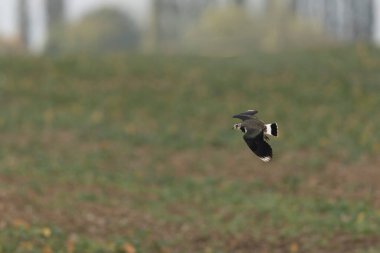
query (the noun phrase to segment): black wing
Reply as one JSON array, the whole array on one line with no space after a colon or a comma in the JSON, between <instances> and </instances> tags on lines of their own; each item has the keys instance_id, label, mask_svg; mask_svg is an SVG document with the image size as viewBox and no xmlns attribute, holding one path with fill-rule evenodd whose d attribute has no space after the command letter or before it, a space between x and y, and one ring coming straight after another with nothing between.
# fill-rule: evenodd
<instances>
[{"instance_id":1,"label":"black wing","mask_svg":"<svg viewBox=\"0 0 380 253\"><path fill-rule=\"evenodd\" d=\"M266 162L270 161L272 159L273 155L271 146L264 140L264 136L262 131L257 135L253 137L248 133L243 136L244 139L247 144L252 151L262 160Z\"/></svg>"},{"instance_id":2,"label":"black wing","mask_svg":"<svg viewBox=\"0 0 380 253\"><path fill-rule=\"evenodd\" d=\"M234 115L233 118L237 118L243 120L243 121L249 119L259 111L256 110L248 110L248 111L238 114Z\"/></svg>"}]
</instances>

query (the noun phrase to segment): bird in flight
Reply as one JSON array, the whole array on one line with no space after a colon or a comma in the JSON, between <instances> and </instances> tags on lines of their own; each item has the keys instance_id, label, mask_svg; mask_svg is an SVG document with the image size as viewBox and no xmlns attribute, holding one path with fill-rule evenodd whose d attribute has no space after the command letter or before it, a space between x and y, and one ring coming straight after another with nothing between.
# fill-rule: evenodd
<instances>
[{"instance_id":1,"label":"bird in flight","mask_svg":"<svg viewBox=\"0 0 380 253\"><path fill-rule=\"evenodd\" d=\"M266 124L260 120L254 115L259 112L256 110L249 110L239 114L234 115L233 118L241 119L243 121L240 123L234 124L233 129L240 130L244 133L243 138L247 144L250 149L264 162L268 162L272 159L273 155L272 148L267 142L269 140L269 136L278 136L278 128L277 123Z\"/></svg>"}]
</instances>

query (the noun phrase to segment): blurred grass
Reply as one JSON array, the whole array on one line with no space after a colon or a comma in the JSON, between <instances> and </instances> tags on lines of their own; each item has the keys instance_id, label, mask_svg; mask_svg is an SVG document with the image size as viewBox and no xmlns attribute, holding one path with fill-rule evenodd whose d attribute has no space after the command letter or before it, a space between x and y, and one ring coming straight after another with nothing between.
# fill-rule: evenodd
<instances>
[{"instance_id":1,"label":"blurred grass","mask_svg":"<svg viewBox=\"0 0 380 253\"><path fill-rule=\"evenodd\" d=\"M41 57L0 58L0 200L0 252L50 252L82 252L250 252L319 252L324 250L346 252L379 247L380 217L374 188L368 189L364 180L328 176L329 169L341 166L350 168L363 161L372 161L380 151L379 84L380 51L363 45L341 49L250 55L244 57L219 59L184 56L158 56L125 55L100 58L83 56L50 59ZM238 133L231 131L234 121L230 116L247 109L258 109L260 117L266 121L278 121L281 137L271 142L275 152L275 160L269 165L264 165L249 152ZM39 232L46 227L53 231L46 237ZM350 197L359 190L359 197Z\"/></svg>"}]
</instances>

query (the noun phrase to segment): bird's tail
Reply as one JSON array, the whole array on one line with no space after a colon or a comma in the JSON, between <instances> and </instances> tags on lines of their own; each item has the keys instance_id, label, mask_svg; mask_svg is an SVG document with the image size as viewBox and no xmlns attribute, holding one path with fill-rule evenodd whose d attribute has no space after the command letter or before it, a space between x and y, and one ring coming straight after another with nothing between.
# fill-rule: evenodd
<instances>
[{"instance_id":1,"label":"bird's tail","mask_svg":"<svg viewBox=\"0 0 380 253\"><path fill-rule=\"evenodd\" d=\"M266 129L265 133L268 135L274 136L278 136L278 127L277 123L270 123L272 124L267 124L265 125Z\"/></svg>"}]
</instances>

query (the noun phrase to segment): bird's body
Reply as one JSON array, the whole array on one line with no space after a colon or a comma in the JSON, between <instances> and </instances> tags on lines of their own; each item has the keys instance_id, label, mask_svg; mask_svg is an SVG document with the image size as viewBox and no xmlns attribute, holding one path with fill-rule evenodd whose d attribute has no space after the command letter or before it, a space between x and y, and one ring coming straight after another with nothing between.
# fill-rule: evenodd
<instances>
[{"instance_id":1,"label":"bird's body","mask_svg":"<svg viewBox=\"0 0 380 253\"><path fill-rule=\"evenodd\" d=\"M244 133L243 138L249 147L262 161L267 162L271 160L273 156L272 147L265 141L269 140L269 136L277 136L278 128L276 123L266 124L255 116L254 115L259 111L253 110L248 110L247 112L241 113L233 116L233 118L237 118L243 121L234 125L234 128L240 130Z\"/></svg>"}]
</instances>

